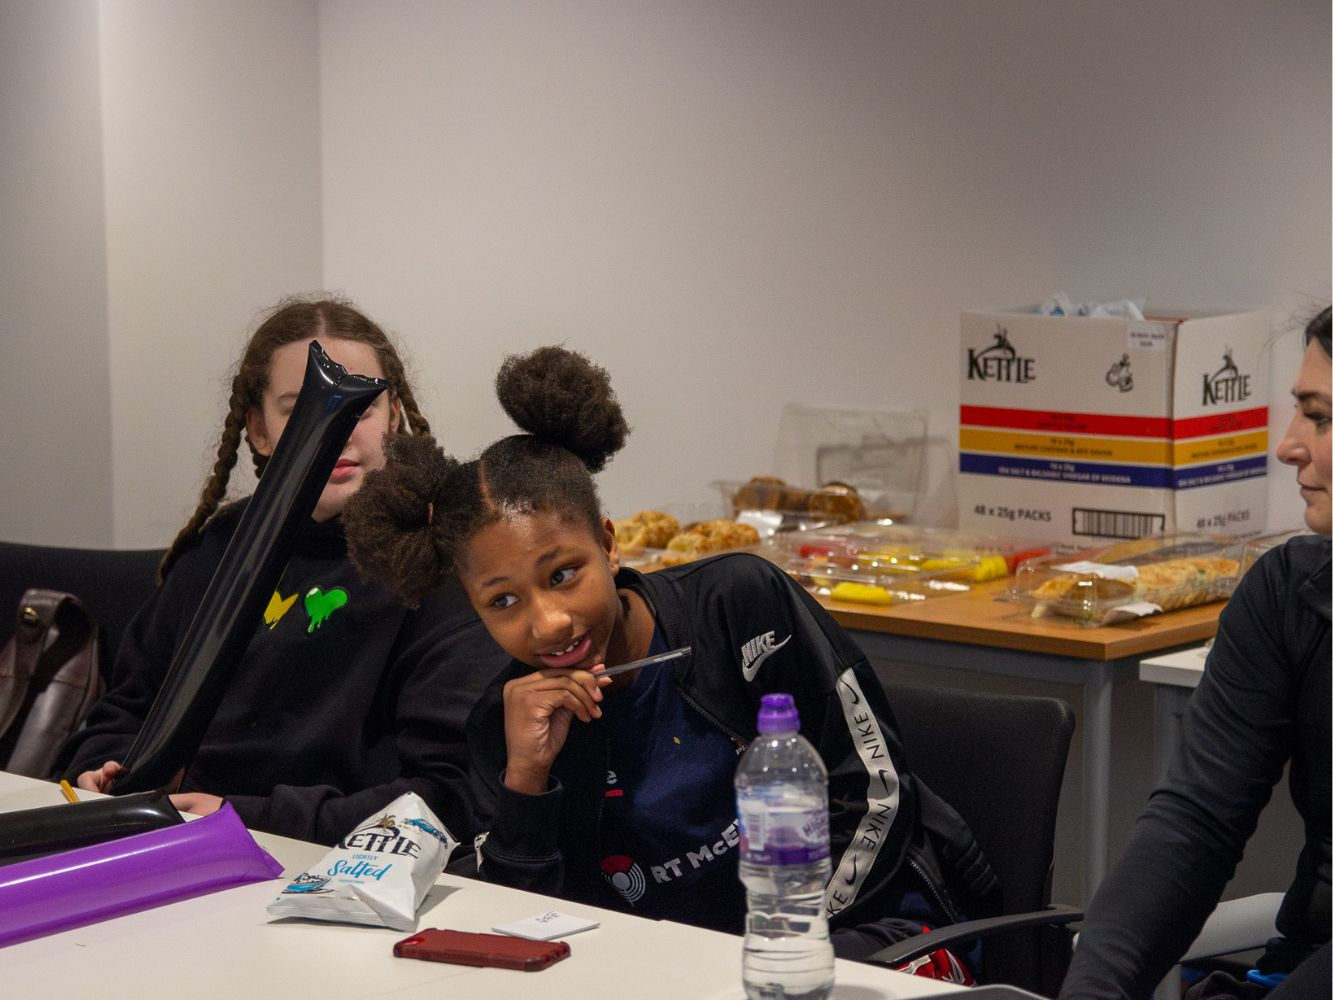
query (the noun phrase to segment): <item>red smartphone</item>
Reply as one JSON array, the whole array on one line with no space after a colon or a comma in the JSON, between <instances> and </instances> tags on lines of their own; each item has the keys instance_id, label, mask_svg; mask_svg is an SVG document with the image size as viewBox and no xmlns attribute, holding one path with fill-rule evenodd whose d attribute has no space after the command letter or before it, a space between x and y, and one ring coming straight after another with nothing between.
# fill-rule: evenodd
<instances>
[{"instance_id":1,"label":"red smartphone","mask_svg":"<svg viewBox=\"0 0 1333 1000\"><path fill-rule=\"evenodd\" d=\"M562 941L537 941L507 935L436 929L426 929L394 944L394 956L475 966L504 968L526 971L538 971L570 955L569 945Z\"/></svg>"}]
</instances>

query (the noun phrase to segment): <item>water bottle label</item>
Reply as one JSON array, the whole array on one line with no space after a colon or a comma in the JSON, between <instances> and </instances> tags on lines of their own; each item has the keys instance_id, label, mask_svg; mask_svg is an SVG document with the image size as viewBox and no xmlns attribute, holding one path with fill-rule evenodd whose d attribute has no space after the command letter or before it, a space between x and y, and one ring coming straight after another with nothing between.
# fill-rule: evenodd
<instances>
[{"instance_id":1,"label":"water bottle label","mask_svg":"<svg viewBox=\"0 0 1333 1000\"><path fill-rule=\"evenodd\" d=\"M828 816L826 810L776 810L762 801L742 801L738 802L741 861L752 864L802 865L830 857Z\"/></svg>"}]
</instances>

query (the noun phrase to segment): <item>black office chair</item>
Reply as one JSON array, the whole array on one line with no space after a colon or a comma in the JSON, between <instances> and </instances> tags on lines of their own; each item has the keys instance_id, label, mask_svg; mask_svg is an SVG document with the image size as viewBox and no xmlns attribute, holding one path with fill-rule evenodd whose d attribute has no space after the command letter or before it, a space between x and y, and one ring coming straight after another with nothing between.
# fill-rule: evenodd
<instances>
[{"instance_id":1,"label":"black office chair","mask_svg":"<svg viewBox=\"0 0 1333 1000\"><path fill-rule=\"evenodd\" d=\"M1071 954L1071 934L1067 924L1083 917L1075 907L1050 907L1055 824L1061 786L1075 720L1069 705L1054 698L994 694L884 682L884 688L901 731L908 767L964 817L996 873L1003 893L1003 915L938 929L899 943L872 955L871 960L896 966L937 949L984 937L982 968L977 971L980 982L1013 984L1048 996L1057 993Z\"/></svg>"},{"instance_id":2,"label":"black office chair","mask_svg":"<svg viewBox=\"0 0 1333 1000\"><path fill-rule=\"evenodd\" d=\"M27 588L39 587L71 593L80 599L98 625L103 677L108 680L121 637L129 621L154 589L157 567L164 553L163 549L119 550L34 545L0 541L0 646L13 634L18 603Z\"/></svg>"}]
</instances>

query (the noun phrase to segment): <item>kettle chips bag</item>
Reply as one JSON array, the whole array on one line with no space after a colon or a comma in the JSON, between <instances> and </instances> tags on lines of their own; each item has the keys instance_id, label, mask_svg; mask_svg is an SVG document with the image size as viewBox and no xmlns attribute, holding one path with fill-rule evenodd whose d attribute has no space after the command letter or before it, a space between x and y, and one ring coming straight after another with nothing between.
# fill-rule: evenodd
<instances>
[{"instance_id":1,"label":"kettle chips bag","mask_svg":"<svg viewBox=\"0 0 1333 1000\"><path fill-rule=\"evenodd\" d=\"M357 826L311 869L298 875L267 908L269 915L354 923L409 931L415 929L417 910L458 843L417 794L408 792Z\"/></svg>"}]
</instances>

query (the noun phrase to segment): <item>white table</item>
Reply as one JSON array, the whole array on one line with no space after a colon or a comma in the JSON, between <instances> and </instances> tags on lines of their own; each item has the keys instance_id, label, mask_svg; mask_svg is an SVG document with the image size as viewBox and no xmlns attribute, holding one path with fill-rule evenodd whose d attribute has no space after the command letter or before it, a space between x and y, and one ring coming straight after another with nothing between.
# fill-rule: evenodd
<instances>
[{"instance_id":1,"label":"white table","mask_svg":"<svg viewBox=\"0 0 1333 1000\"><path fill-rule=\"evenodd\" d=\"M1191 693L1202 677L1209 647L1205 645L1141 660L1139 667L1139 679L1154 685L1154 713L1153 760L1155 776L1159 779L1163 776L1171 754L1179 738L1182 716Z\"/></svg>"},{"instance_id":2,"label":"white table","mask_svg":"<svg viewBox=\"0 0 1333 1000\"><path fill-rule=\"evenodd\" d=\"M600 927L568 937L572 955L541 972L527 973L393 958L392 944L407 934L387 929L291 920L271 922L264 909L286 882L275 880L241 886L10 946L0 949L0 988L7 997L61 996L127 1000L183 994L194 1000L372 1000L502 1000L516 998L550 1000L627 997L740 1000L740 938L665 921L660 922L566 902L556 904L563 911L596 918ZM442 874L426 901L417 926L488 932L497 924L536 915L553 907L550 898ZM957 988L863 964L838 960L834 997L850 1000L935 996ZM0 812L63 803L58 786L0 772ZM285 880L322 858L326 847L257 833L254 838L286 867Z\"/></svg>"}]
</instances>

